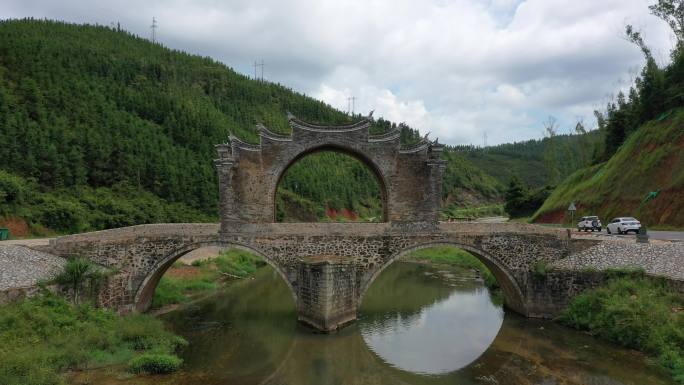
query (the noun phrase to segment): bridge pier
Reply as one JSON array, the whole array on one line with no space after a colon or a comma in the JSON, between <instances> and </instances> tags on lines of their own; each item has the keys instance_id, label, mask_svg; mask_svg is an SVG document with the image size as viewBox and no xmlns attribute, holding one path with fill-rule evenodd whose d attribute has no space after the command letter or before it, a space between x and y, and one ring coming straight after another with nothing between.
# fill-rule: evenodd
<instances>
[{"instance_id":1,"label":"bridge pier","mask_svg":"<svg viewBox=\"0 0 684 385\"><path fill-rule=\"evenodd\" d=\"M300 262L298 271L297 294L297 309L299 321L323 332L332 332L356 320L357 316L358 288L356 276L356 269L352 261L334 256L318 256L314 257L308 257Z\"/></svg>"}]
</instances>

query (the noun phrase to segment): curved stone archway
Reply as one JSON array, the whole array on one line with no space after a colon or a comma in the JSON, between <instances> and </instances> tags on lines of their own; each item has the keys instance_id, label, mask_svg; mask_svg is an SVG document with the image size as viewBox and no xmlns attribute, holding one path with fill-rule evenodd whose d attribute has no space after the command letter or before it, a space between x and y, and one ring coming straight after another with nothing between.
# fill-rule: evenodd
<instances>
[{"instance_id":1,"label":"curved stone archway","mask_svg":"<svg viewBox=\"0 0 684 385\"><path fill-rule=\"evenodd\" d=\"M380 197L383 209L383 215L382 222L387 222L389 209L388 204L388 195L386 177L374 160L366 156L362 153L350 147L336 144L327 143L319 146L308 148L293 156L281 169L276 171L277 178L272 191L273 213L273 222L277 222L276 217L276 199L278 187L289 169L300 160L310 155L323 152L333 152L343 154L353 158L357 160L372 172L377 182L380 193Z\"/></svg>"},{"instance_id":2,"label":"curved stone archway","mask_svg":"<svg viewBox=\"0 0 684 385\"><path fill-rule=\"evenodd\" d=\"M486 266L495 277L502 290L504 297L506 306L523 316L528 314L525 297L516 280L505 266L502 266L498 259L483 250L468 245L453 241L445 240L414 245L398 252L389 257L384 263L374 270L370 271L370 276L363 281L360 290L360 294L358 305L360 308L366 292L378 276L389 266L401 258L414 251L427 248L439 246L449 246L467 251L473 255Z\"/></svg>"},{"instance_id":3,"label":"curved stone archway","mask_svg":"<svg viewBox=\"0 0 684 385\"><path fill-rule=\"evenodd\" d=\"M209 242L200 242L189 244L171 252L165 257L159 260L155 265L150 268L148 273L138 286L133 299L133 306L136 311L143 312L149 310L156 289L162 277L175 261L190 252L205 247L233 248L249 252L259 256L275 270L281 277L285 281L296 304L297 302L297 295L292 285L291 279L287 275L281 268L281 266L264 253L250 246L237 243L229 243L217 241L211 241Z\"/></svg>"},{"instance_id":4,"label":"curved stone archway","mask_svg":"<svg viewBox=\"0 0 684 385\"><path fill-rule=\"evenodd\" d=\"M231 135L230 143L217 146L219 158L215 161L219 179L221 233L239 233L244 225L275 222L275 192L284 172L296 161L309 154L319 151L330 150L350 155L362 161L377 177L383 196L386 222L423 223L433 226L438 222L441 203L442 178L445 162L441 159L442 145L425 139L412 146L405 148L400 145L400 133L396 130L380 135L369 135L370 120L364 119L353 124L338 126L322 126L309 123L290 117L291 135L275 134L262 125L258 126L260 133L260 144L248 144Z\"/></svg>"}]
</instances>

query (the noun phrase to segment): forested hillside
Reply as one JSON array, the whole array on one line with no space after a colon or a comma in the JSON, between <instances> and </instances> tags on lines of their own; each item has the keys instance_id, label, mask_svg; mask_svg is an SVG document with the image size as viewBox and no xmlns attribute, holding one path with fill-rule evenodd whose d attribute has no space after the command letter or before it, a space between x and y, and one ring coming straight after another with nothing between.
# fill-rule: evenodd
<instances>
[{"instance_id":1,"label":"forested hillside","mask_svg":"<svg viewBox=\"0 0 684 385\"><path fill-rule=\"evenodd\" d=\"M609 161L579 170L558 186L535 215L533 219L538 222L562 223L565 219L567 206L574 201L578 210L576 216L587 215L598 215L605 223L613 217L622 216L634 216L648 226L673 227L684 227L684 109L679 109L657 120L649 122L628 137Z\"/></svg>"},{"instance_id":2,"label":"forested hillside","mask_svg":"<svg viewBox=\"0 0 684 385\"><path fill-rule=\"evenodd\" d=\"M355 119L323 103L276 84L253 81L214 60L174 51L122 31L102 26L76 25L53 21L15 20L0 23L0 171L0 226L11 226L20 232L41 233L44 227L61 232L75 232L150 222L209 221L217 219L217 187L213 164L215 144L225 142L231 133L251 143L259 140L254 126L259 121L277 132L288 132L287 111L311 122L346 123ZM358 162L345 160L343 155L328 154L303 161L291 168L279 195L279 218L294 220L317 220L337 211L347 213L346 217L370 219L379 212L379 198L367 171ZM448 167L444 197L458 203L463 191L476 202L497 200L501 189L492 180L460 157L454 155ZM418 133L407 126L380 119L373 122L372 132L379 133L394 128L400 130L402 142L410 143L418 140ZM310 184L311 170L320 171L327 182Z\"/></svg>"},{"instance_id":3,"label":"forested hillside","mask_svg":"<svg viewBox=\"0 0 684 385\"><path fill-rule=\"evenodd\" d=\"M585 132L583 127L578 127L578 133L573 135L556 135L539 140L529 140L521 142L502 144L483 148L471 146L457 146L453 149L459 153L468 161L493 177L501 184L506 185L516 176L524 182L531 188L538 188L547 185L554 185L560 182L575 171L590 164L603 140L601 132L597 130Z\"/></svg>"}]
</instances>

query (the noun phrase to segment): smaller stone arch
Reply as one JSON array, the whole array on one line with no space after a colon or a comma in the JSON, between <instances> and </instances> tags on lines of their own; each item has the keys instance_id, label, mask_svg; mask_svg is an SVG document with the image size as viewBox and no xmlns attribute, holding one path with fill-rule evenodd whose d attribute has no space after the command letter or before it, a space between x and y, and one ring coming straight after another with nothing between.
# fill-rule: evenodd
<instances>
[{"instance_id":1,"label":"smaller stone arch","mask_svg":"<svg viewBox=\"0 0 684 385\"><path fill-rule=\"evenodd\" d=\"M358 306L361 306L365 294L376 278L390 265L402 257L414 251L426 248L441 246L450 246L462 249L471 253L487 267L495 277L501 288L505 299L506 306L517 313L527 316L528 314L526 303L525 296L514 276L496 258L485 251L475 247L457 242L456 241L435 241L414 245L404 249L394 254L381 265L370 273L367 279L363 280L361 285Z\"/></svg>"},{"instance_id":2,"label":"smaller stone arch","mask_svg":"<svg viewBox=\"0 0 684 385\"><path fill-rule=\"evenodd\" d=\"M251 246L234 242L210 241L198 242L186 245L171 252L159 261L153 266L137 288L133 300L133 304L135 311L142 312L147 311L151 305L152 298L161 278L174 262L189 252L205 247L235 248L255 254L263 258L281 277L286 283L296 305L297 303L297 295L288 276L276 262L265 253Z\"/></svg>"},{"instance_id":3,"label":"smaller stone arch","mask_svg":"<svg viewBox=\"0 0 684 385\"><path fill-rule=\"evenodd\" d=\"M383 222L388 222L389 205L387 181L387 177L383 173L378 164L372 159L361 152L348 146L335 143L327 143L325 144L317 145L303 150L295 155L276 172L278 175L272 188L273 216L273 222L276 222L276 202L277 190L283 178L289 169L300 160L310 155L322 152L334 152L347 155L359 161L373 173L378 184L381 199L383 207Z\"/></svg>"}]
</instances>

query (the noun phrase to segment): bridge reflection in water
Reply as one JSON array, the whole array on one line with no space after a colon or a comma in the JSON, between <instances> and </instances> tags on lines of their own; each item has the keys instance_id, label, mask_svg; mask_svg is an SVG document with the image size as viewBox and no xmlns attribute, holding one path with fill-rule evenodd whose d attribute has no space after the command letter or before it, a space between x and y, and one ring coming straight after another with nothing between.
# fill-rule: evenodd
<instances>
[{"instance_id":1,"label":"bridge reflection in water","mask_svg":"<svg viewBox=\"0 0 684 385\"><path fill-rule=\"evenodd\" d=\"M616 349L581 333L561 328L549 322L527 320L509 313L504 316L500 305L491 299L481 283L439 267L398 262L389 267L371 286L360 309L359 322L332 335L310 333L296 324L295 306L280 275L268 268L261 269L254 280L239 281L218 295L163 316L164 322L191 342L182 353L186 364L181 372L169 376L125 378L104 370L89 373L90 382L102 385L162 385L339 384L376 385L483 384L492 383L518 385L547 383L648 385L667 384L666 377L647 368L643 357L631 352Z\"/></svg>"}]
</instances>

